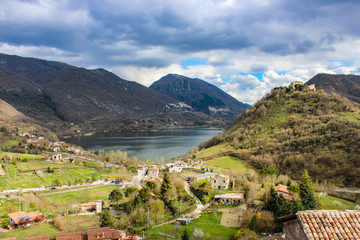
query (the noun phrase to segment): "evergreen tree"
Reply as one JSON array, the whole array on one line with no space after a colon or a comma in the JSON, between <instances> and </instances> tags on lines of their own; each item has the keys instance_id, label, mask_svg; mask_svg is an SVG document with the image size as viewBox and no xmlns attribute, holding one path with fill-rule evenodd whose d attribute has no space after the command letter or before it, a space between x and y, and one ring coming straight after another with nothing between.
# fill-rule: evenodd
<instances>
[{"instance_id":1,"label":"evergreen tree","mask_svg":"<svg viewBox=\"0 0 360 240\"><path fill-rule=\"evenodd\" d=\"M295 213L300 210L300 207L296 201L290 201L284 198L283 195L279 194L276 193L273 187L271 189L271 196L268 205L268 209L273 212L276 217L279 217L292 214Z\"/></svg>"},{"instance_id":2,"label":"evergreen tree","mask_svg":"<svg viewBox=\"0 0 360 240\"><path fill-rule=\"evenodd\" d=\"M181 240L190 240L190 234L187 229L186 227L182 235L181 236Z\"/></svg>"},{"instance_id":3,"label":"evergreen tree","mask_svg":"<svg viewBox=\"0 0 360 240\"><path fill-rule=\"evenodd\" d=\"M174 205L174 203L176 199L176 190L173 183L171 181L168 170L165 170L162 184L160 190L160 194L161 198L166 205L173 213L174 215L176 212L176 208Z\"/></svg>"},{"instance_id":4,"label":"evergreen tree","mask_svg":"<svg viewBox=\"0 0 360 240\"><path fill-rule=\"evenodd\" d=\"M114 223L114 218L112 214L107 210L106 210L100 214L100 227L112 227Z\"/></svg>"},{"instance_id":5,"label":"evergreen tree","mask_svg":"<svg viewBox=\"0 0 360 240\"><path fill-rule=\"evenodd\" d=\"M315 209L317 206L317 202L315 196L315 192L312 185L312 181L309 175L308 174L307 170L304 170L304 172L301 178L300 179L299 186L300 192L299 192L302 204L305 210Z\"/></svg>"},{"instance_id":6,"label":"evergreen tree","mask_svg":"<svg viewBox=\"0 0 360 240\"><path fill-rule=\"evenodd\" d=\"M249 225L249 229L255 232L259 232L260 229L257 217L258 216L254 215L251 220L250 224Z\"/></svg>"}]
</instances>

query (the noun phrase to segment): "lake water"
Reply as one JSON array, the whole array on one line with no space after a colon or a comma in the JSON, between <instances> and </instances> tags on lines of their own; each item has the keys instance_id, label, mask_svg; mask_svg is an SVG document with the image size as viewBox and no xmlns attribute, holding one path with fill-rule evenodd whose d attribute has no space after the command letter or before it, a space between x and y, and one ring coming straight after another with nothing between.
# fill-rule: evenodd
<instances>
[{"instance_id":1,"label":"lake water","mask_svg":"<svg viewBox=\"0 0 360 240\"><path fill-rule=\"evenodd\" d=\"M222 130L206 128L184 129L174 129L159 131L127 132L115 135L96 135L65 139L66 141L80 146L87 150L96 152L100 150L119 150L127 152L129 157L135 156L140 160L144 160L148 159L153 160L166 160L184 155L192 148L222 132Z\"/></svg>"}]
</instances>

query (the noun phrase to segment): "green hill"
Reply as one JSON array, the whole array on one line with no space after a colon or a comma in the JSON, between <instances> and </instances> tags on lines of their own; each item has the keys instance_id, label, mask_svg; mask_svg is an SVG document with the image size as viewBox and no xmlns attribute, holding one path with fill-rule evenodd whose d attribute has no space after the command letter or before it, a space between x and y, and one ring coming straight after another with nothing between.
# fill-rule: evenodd
<instances>
[{"instance_id":1,"label":"green hill","mask_svg":"<svg viewBox=\"0 0 360 240\"><path fill-rule=\"evenodd\" d=\"M221 156L231 156L244 161L258 169L269 168L275 168L279 174L286 174L297 180L306 168L314 180L331 182L337 185L360 186L360 112L359 105L337 95L328 95L322 90L315 92L308 89L305 85L301 85L300 89L296 90L283 87L274 89L265 97L256 103L254 107L246 110L244 114L240 116L232 127L222 134L215 137L201 146L199 151L195 153L197 159L206 160Z\"/></svg>"}]
</instances>

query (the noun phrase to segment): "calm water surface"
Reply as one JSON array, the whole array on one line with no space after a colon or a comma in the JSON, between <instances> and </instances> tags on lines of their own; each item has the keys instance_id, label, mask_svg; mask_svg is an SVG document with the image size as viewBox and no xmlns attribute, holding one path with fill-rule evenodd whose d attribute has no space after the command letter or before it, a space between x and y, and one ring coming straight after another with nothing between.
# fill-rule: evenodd
<instances>
[{"instance_id":1,"label":"calm water surface","mask_svg":"<svg viewBox=\"0 0 360 240\"><path fill-rule=\"evenodd\" d=\"M161 131L129 132L113 135L98 135L88 136L66 139L66 141L80 146L87 150L96 152L100 150L117 150L126 151L129 157L135 156L140 160L144 160L148 159L155 160L166 160L184 155L192 148L198 145L202 142L208 140L212 137L222 132L220 129L198 128L196 129L173 129Z\"/></svg>"}]
</instances>

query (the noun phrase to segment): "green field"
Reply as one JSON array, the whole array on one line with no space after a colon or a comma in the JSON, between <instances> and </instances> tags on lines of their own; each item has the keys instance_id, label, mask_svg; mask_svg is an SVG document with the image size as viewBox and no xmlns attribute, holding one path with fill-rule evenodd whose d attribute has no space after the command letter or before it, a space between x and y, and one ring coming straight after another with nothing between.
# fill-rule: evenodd
<instances>
[{"instance_id":1,"label":"green field","mask_svg":"<svg viewBox=\"0 0 360 240\"><path fill-rule=\"evenodd\" d=\"M356 204L352 202L342 199L328 195L323 195L320 200L322 205L323 205L323 209L330 210L351 210L355 208Z\"/></svg>"},{"instance_id":2,"label":"green field","mask_svg":"<svg viewBox=\"0 0 360 240\"><path fill-rule=\"evenodd\" d=\"M159 232L175 236L175 239L181 239L180 236L186 227L190 233L194 233L195 229L200 229L204 234L204 239L229 239L234 235L238 228L231 228L220 225L221 213L212 214L203 214L200 218L193 220L190 224L186 226L180 225L170 224L154 228L149 230L145 232L146 239L161 239L165 237L161 235L160 236Z\"/></svg>"},{"instance_id":3,"label":"green field","mask_svg":"<svg viewBox=\"0 0 360 240\"><path fill-rule=\"evenodd\" d=\"M65 218L62 218L61 221L63 222L64 228L64 232L74 232L79 231L83 234L85 234L87 229L96 228L100 226L99 216L95 215L91 215L89 216L69 216Z\"/></svg>"},{"instance_id":4,"label":"green field","mask_svg":"<svg viewBox=\"0 0 360 240\"><path fill-rule=\"evenodd\" d=\"M25 162L18 161L16 165L3 163L5 175L0 177L0 190L23 188L35 188L43 186L53 186L56 179L63 185L82 183L91 181L92 182L103 178L96 169L91 168L84 166L71 163L39 160L28 160ZM39 155L27 155L21 154L22 157L27 157L36 158L32 156L39 158L44 157ZM32 174L34 170L42 170L43 173L39 175ZM48 166L55 171L52 173L48 173L43 171L48 169Z\"/></svg>"},{"instance_id":5,"label":"green field","mask_svg":"<svg viewBox=\"0 0 360 240\"><path fill-rule=\"evenodd\" d=\"M94 215L88 216L70 216L62 218L61 219L62 224L64 228L62 232L74 232L79 231L83 234L85 234L87 229L94 228L98 228L100 224L98 216ZM5 233L0 233L0 238L6 238L15 237L19 240L28 237L38 236L45 235L49 235L50 239L55 238L56 234L61 232L51 223L45 223L38 226L28 228L28 229L16 231Z\"/></svg>"},{"instance_id":6,"label":"green field","mask_svg":"<svg viewBox=\"0 0 360 240\"><path fill-rule=\"evenodd\" d=\"M90 201L99 200L107 200L109 193L114 189L119 189L119 187L117 186L102 186L100 187L94 187L90 189L81 190L68 192L60 193L62 192L52 192L44 194L48 198L53 201L60 201L65 203L69 205L69 204L74 203L82 203Z\"/></svg>"},{"instance_id":7,"label":"green field","mask_svg":"<svg viewBox=\"0 0 360 240\"><path fill-rule=\"evenodd\" d=\"M22 240L23 238L35 236L48 235L50 236L50 239L55 238L56 234L60 232L59 230L55 228L53 224L49 223L45 223L40 225L32 227L29 228L24 230L14 231L6 233L0 233L0 238L5 238L16 237L17 240Z\"/></svg>"},{"instance_id":8,"label":"green field","mask_svg":"<svg viewBox=\"0 0 360 240\"><path fill-rule=\"evenodd\" d=\"M217 167L223 169L227 169L235 171L250 171L254 170L254 168L245 162L236 158L228 156L222 156L224 157L219 157L211 160L205 161L202 163L210 166L212 166Z\"/></svg>"},{"instance_id":9,"label":"green field","mask_svg":"<svg viewBox=\"0 0 360 240\"><path fill-rule=\"evenodd\" d=\"M220 144L206 149L204 149L200 151L196 154L198 159L204 159L211 158L218 155L224 151L226 150L226 144Z\"/></svg>"},{"instance_id":10,"label":"green field","mask_svg":"<svg viewBox=\"0 0 360 240\"><path fill-rule=\"evenodd\" d=\"M9 152L0 152L0 157L1 159L6 155L12 156L21 160L42 160L46 159L46 157L42 155L28 154L15 153Z\"/></svg>"},{"instance_id":11,"label":"green field","mask_svg":"<svg viewBox=\"0 0 360 240\"><path fill-rule=\"evenodd\" d=\"M49 167L50 167L54 169L74 169L74 168L78 169L83 167L78 165L63 162L45 161L29 161L27 162L17 162L17 168L21 171L31 171L36 169L40 169L43 170Z\"/></svg>"},{"instance_id":12,"label":"green field","mask_svg":"<svg viewBox=\"0 0 360 240\"><path fill-rule=\"evenodd\" d=\"M10 148L14 146L15 146L15 147L19 145L20 142L21 144L21 141L17 140L9 140L3 143L0 143L0 147L5 147Z\"/></svg>"}]
</instances>

